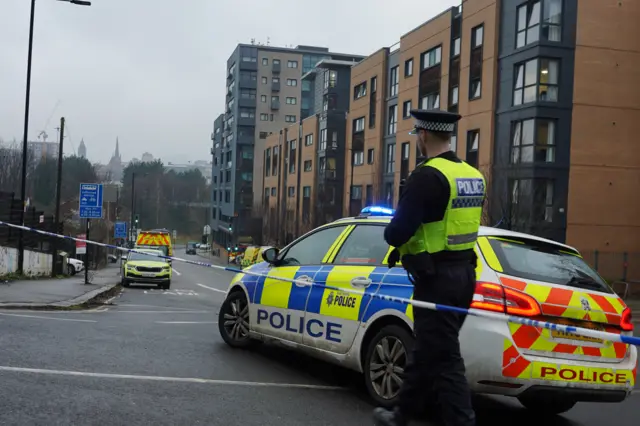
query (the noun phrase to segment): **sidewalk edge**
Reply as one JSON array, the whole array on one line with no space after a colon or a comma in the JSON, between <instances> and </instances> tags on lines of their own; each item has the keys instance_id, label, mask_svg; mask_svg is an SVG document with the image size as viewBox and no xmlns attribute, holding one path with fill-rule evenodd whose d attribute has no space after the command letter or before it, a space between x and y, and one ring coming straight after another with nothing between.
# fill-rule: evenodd
<instances>
[{"instance_id":1,"label":"sidewalk edge","mask_svg":"<svg viewBox=\"0 0 640 426\"><path fill-rule=\"evenodd\" d=\"M100 299L107 299L117 294L121 290L120 282L108 284L77 297L63 301L48 303L0 303L0 309L17 309L40 310L75 310L86 309L96 304L100 304Z\"/></svg>"}]
</instances>

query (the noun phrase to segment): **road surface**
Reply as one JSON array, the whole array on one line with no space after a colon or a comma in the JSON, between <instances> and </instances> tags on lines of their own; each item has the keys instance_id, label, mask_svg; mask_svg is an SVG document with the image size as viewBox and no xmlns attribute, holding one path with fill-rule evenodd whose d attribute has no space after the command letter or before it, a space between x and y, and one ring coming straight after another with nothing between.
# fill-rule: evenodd
<instances>
[{"instance_id":1,"label":"road surface","mask_svg":"<svg viewBox=\"0 0 640 426\"><path fill-rule=\"evenodd\" d=\"M129 288L113 301L114 305L87 312L0 311L0 369L2 412L0 420L1 425L220 425L339 426L370 425L371 406L360 383L358 375L306 357L267 346L251 351L232 350L222 342L217 329L217 313L232 273L174 262L175 271L171 291L165 292L142 286ZM637 424L640 418L640 394L634 394L626 403L613 405L580 404L566 416L550 420L536 419L516 402L505 398L476 397L479 425L599 426L606 423Z\"/></svg>"}]
</instances>

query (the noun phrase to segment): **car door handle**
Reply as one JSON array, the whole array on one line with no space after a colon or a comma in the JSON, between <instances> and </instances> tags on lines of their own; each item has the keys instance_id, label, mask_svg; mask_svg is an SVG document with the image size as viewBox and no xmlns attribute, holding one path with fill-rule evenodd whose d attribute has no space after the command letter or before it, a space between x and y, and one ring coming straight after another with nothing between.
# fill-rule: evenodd
<instances>
[{"instance_id":1,"label":"car door handle","mask_svg":"<svg viewBox=\"0 0 640 426\"><path fill-rule=\"evenodd\" d=\"M360 287L358 288L368 287L372 282L369 278L365 277L356 277L351 280L351 285L354 287Z\"/></svg>"},{"instance_id":2,"label":"car door handle","mask_svg":"<svg viewBox=\"0 0 640 426\"><path fill-rule=\"evenodd\" d=\"M311 277L304 275L305 276L301 276L295 279L295 285L299 287L306 287L310 286L313 282L313 280ZM300 281L304 281L308 283L306 285L300 282Z\"/></svg>"}]
</instances>

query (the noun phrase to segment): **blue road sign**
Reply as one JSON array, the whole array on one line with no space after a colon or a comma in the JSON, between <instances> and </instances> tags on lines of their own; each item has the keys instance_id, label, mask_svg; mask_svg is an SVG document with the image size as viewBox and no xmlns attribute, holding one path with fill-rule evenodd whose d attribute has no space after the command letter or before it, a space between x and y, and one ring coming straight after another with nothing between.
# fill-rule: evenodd
<instances>
[{"instance_id":1,"label":"blue road sign","mask_svg":"<svg viewBox=\"0 0 640 426\"><path fill-rule=\"evenodd\" d=\"M103 217L103 186L100 184L88 184L84 183L80 184L79 209L79 214L80 218L93 219L98 219Z\"/></svg>"},{"instance_id":2,"label":"blue road sign","mask_svg":"<svg viewBox=\"0 0 640 426\"><path fill-rule=\"evenodd\" d=\"M114 226L114 238L118 239L118 238L122 239L126 239L127 235L127 223L125 222L116 222Z\"/></svg>"}]
</instances>

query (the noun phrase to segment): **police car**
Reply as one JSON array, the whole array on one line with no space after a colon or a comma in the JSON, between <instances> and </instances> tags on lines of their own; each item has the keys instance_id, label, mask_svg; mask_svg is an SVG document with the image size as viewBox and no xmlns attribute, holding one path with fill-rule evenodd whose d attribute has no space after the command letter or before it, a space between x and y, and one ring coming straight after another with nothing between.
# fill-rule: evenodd
<instances>
[{"instance_id":1,"label":"police car","mask_svg":"<svg viewBox=\"0 0 640 426\"><path fill-rule=\"evenodd\" d=\"M219 315L219 330L224 341L232 347L244 348L259 341L274 342L363 373L368 392L378 405L391 406L396 401L408 355L413 345L412 328L413 308L409 305L374 297L379 294L411 299L413 288L403 267L386 267L391 248L384 242L383 232L393 213L390 209L374 207L364 209L358 217L341 219L313 230L279 251L273 247L265 251L261 262L236 275L232 281ZM577 335L469 316L462 328L460 338L469 383L474 392L517 397L525 407L542 413L557 414L569 411L578 401L619 402L625 400L635 386L637 347ZM634 331L630 310L608 285L583 259L577 249L535 236L482 226L476 247L478 256L476 292L471 309L503 313L629 335ZM295 279L297 284L277 279ZM310 287L305 282L320 284Z\"/></svg>"}]
</instances>

